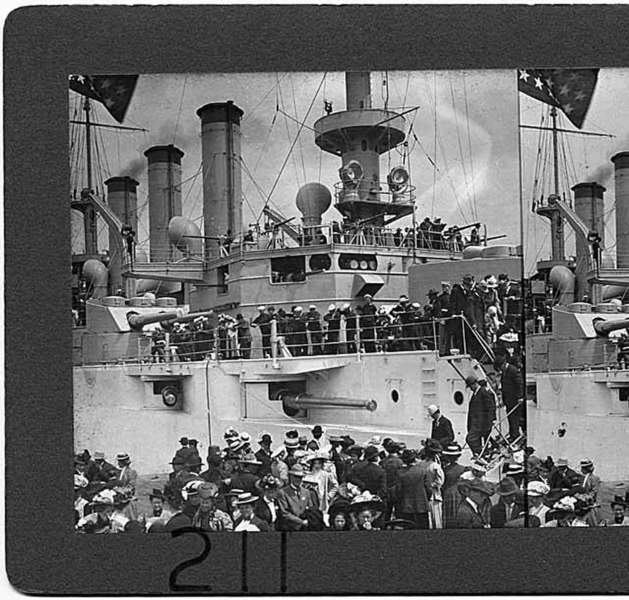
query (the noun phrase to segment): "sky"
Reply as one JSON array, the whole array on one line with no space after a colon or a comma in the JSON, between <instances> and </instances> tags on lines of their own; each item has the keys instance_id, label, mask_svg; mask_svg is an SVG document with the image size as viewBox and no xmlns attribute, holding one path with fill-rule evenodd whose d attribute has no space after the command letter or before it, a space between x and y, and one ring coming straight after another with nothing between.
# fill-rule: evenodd
<instances>
[{"instance_id":1,"label":"sky","mask_svg":"<svg viewBox=\"0 0 629 600\"><path fill-rule=\"evenodd\" d=\"M297 190L306 182L319 181L332 190L339 179L340 158L323 152L315 145L312 126L324 113L324 98L333 102L333 111L345 110L344 73L292 73L141 75L123 125L149 129L145 132L122 132L101 128L97 135L102 158L102 182L110 176L131 175L139 181L138 198L140 221L137 234L141 246L148 236L146 160L142 152L155 144L174 144L185 152L182 162L184 213L201 227L202 197L200 121L195 110L206 103L232 100L245 112L241 124L242 142L244 210L243 224L256 222L270 193L270 205L299 222L300 214L295 205ZM405 113L409 154L406 163L416 190L418 222L426 216L439 217L448 224L462 225L479 221L487 225L488 235L507 235L500 243L520 243L517 102L514 71L503 70L438 72L371 72L372 105ZM381 156L381 181L385 181L390 169L403 163L402 151L398 149ZM80 118L80 96L70 91L70 118ZM97 105L93 121L116 124L102 106ZM80 228L73 224L73 246L80 249ZM340 218L333 206L323 216L324 222ZM402 226L410 225L409 219L398 222ZM74 177L73 185L82 187Z\"/></svg>"}]
</instances>

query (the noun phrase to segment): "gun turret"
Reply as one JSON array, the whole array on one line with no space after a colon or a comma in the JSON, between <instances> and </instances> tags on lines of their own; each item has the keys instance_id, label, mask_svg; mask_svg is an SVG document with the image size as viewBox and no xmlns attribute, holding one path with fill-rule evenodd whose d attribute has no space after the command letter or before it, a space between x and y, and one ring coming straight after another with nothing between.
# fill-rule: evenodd
<instances>
[{"instance_id":1,"label":"gun turret","mask_svg":"<svg viewBox=\"0 0 629 600\"><path fill-rule=\"evenodd\" d=\"M629 318L611 321L607 321L601 318L596 318L593 322L594 329L597 334L601 336L607 336L611 332L629 327Z\"/></svg>"},{"instance_id":2,"label":"gun turret","mask_svg":"<svg viewBox=\"0 0 629 600\"><path fill-rule=\"evenodd\" d=\"M127 314L127 319L131 328L135 330L141 330L144 325L165 321L176 320L184 315L180 308L173 311L141 315L133 311L128 313Z\"/></svg>"},{"instance_id":3,"label":"gun turret","mask_svg":"<svg viewBox=\"0 0 629 600\"><path fill-rule=\"evenodd\" d=\"M186 314L173 319L164 319L159 321L163 326L167 326L172 325L175 323L184 323L193 321L198 318L203 317L209 317L215 314L213 310L204 311Z\"/></svg>"},{"instance_id":4,"label":"gun turret","mask_svg":"<svg viewBox=\"0 0 629 600\"><path fill-rule=\"evenodd\" d=\"M336 397L326 398L314 396L306 393L295 393L287 390L283 390L277 394L277 398L287 405L290 408L296 409L319 408L343 408L359 410L367 410L373 413L377 408L377 404L375 400L367 400L351 398L344 398Z\"/></svg>"}]
</instances>

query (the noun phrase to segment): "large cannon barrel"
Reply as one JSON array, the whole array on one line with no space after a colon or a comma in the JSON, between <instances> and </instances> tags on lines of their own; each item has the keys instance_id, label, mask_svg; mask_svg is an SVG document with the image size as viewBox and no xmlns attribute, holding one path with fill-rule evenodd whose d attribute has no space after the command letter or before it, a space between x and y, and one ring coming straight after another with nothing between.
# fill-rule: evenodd
<instances>
[{"instance_id":1,"label":"large cannon barrel","mask_svg":"<svg viewBox=\"0 0 629 600\"><path fill-rule=\"evenodd\" d=\"M368 400L352 398L348 398L332 397L328 398L315 396L305 393L295 393L287 390L283 390L277 395L277 399L281 401L291 408L296 409L321 408L344 408L358 410L367 410L372 413L377 409L377 405L376 401L372 399Z\"/></svg>"},{"instance_id":2,"label":"large cannon barrel","mask_svg":"<svg viewBox=\"0 0 629 600\"><path fill-rule=\"evenodd\" d=\"M629 318L609 321L607 321L601 318L598 318L593 321L593 325L595 330L598 335L605 336L609 334L610 332L629 327Z\"/></svg>"},{"instance_id":3,"label":"large cannon barrel","mask_svg":"<svg viewBox=\"0 0 629 600\"><path fill-rule=\"evenodd\" d=\"M202 311L193 313L189 313L179 317L174 320L175 322L182 323L194 321L196 319L202 317L209 317L215 314L213 310L206 311Z\"/></svg>"},{"instance_id":4,"label":"large cannon barrel","mask_svg":"<svg viewBox=\"0 0 629 600\"><path fill-rule=\"evenodd\" d=\"M127 319L130 326L133 329L139 330L145 325L151 324L153 323L177 319L183 315L181 309L174 310L176 311L154 313L142 315L135 312L131 312L127 313Z\"/></svg>"}]
</instances>

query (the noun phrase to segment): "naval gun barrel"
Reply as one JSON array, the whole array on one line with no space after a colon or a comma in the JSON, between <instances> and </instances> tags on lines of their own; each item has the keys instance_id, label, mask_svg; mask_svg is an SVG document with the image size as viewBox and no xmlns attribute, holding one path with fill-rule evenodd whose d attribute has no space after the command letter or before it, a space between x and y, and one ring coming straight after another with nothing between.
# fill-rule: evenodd
<instances>
[{"instance_id":1,"label":"naval gun barrel","mask_svg":"<svg viewBox=\"0 0 629 600\"><path fill-rule=\"evenodd\" d=\"M152 314L141 315L135 312L131 312L127 313L127 319L131 328L137 330L141 330L144 325L152 324L153 323L177 319L184 315L180 308L170 312L150 313Z\"/></svg>"},{"instance_id":2,"label":"naval gun barrel","mask_svg":"<svg viewBox=\"0 0 629 600\"><path fill-rule=\"evenodd\" d=\"M366 400L362 399L333 397L327 398L312 395L305 393L296 393L284 390L278 394L277 398L291 408L296 409L321 408L342 408L358 410L366 410L373 413L377 408L377 403L374 399Z\"/></svg>"},{"instance_id":3,"label":"naval gun barrel","mask_svg":"<svg viewBox=\"0 0 629 600\"><path fill-rule=\"evenodd\" d=\"M203 311L192 313L185 314L176 318L172 319L162 319L161 322L166 325L176 323L184 323L193 321L198 318L203 317L209 317L215 314L213 310L209 310L207 311Z\"/></svg>"},{"instance_id":4,"label":"naval gun barrel","mask_svg":"<svg viewBox=\"0 0 629 600\"><path fill-rule=\"evenodd\" d=\"M594 329L597 334L603 336L607 336L610 332L629 327L629 318L617 320L607 321L601 318L596 318L593 322Z\"/></svg>"}]
</instances>

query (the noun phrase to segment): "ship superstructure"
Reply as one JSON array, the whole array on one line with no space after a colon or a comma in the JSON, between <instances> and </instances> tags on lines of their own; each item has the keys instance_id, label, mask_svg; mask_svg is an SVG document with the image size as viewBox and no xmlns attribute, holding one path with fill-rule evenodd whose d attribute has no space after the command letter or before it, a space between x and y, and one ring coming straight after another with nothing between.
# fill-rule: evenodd
<instances>
[{"instance_id":1,"label":"ship superstructure","mask_svg":"<svg viewBox=\"0 0 629 600\"><path fill-rule=\"evenodd\" d=\"M250 229L242 223L241 109L231 101L207 104L198 109L203 160L203 230L181 214L181 164L185 153L173 145L154 146L146 150L149 183L150 253L138 253L124 232L135 227L137 181L129 176L109 178L106 204L87 189L82 200L100 212L113 231L110 246L119 248L120 261L109 261L108 271L89 259L82 266L93 292L86 304L85 324L75 329L75 446L125 448L143 472L158 472L170 459L172 442L180 432L217 444L229 426L255 434L265 430L279 440L287 428L304 429L320 423L331 433L350 433L363 440L375 434L414 441L427 436L431 425L425 407L438 401L454 423L457 437L464 439L466 431L465 376L474 372L484 377L483 365L463 348L441 357L435 344L438 326L431 326L433 342L430 349L366 353L359 342L351 353L347 344L331 355L291 356L274 325L272 357L266 359L255 339L252 358L226 360L212 352L204 360L180 362L167 350L165 362L152 362L150 332L158 325L168 332L173 324L240 313L249 320L256 316L260 305L288 311L294 306L314 306L323 314L332 304L358 306L369 293L378 304L391 306L409 291L409 267L441 264L444 278L448 265L465 262L463 248L457 237L413 227L411 236L390 226L402 217L414 217L415 198L408 167L396 165L383 177L380 171L380 155L404 144L408 128L404 116L389 110L372 108L369 73L346 74L347 110L327 114L314 123L315 144L340 159L339 180L332 191L317 181L301 186L294 201L302 216L301 225L266 205L267 228ZM518 249L504 247L498 254L510 264L514 278L519 273ZM333 203L339 215L334 223L324 223L322 216ZM153 297L150 281L177 291ZM154 441L150 456L138 431L149 432ZM481 246L467 251L467 258L481 258ZM102 428L114 414L116 426ZM342 325L340 344L348 341Z\"/></svg>"}]
</instances>

